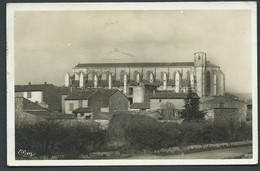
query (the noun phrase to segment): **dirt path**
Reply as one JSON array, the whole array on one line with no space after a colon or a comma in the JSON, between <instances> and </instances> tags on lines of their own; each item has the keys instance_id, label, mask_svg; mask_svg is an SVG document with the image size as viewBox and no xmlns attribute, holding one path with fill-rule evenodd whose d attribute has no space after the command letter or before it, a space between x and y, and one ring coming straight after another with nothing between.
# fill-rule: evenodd
<instances>
[{"instance_id":1,"label":"dirt path","mask_svg":"<svg viewBox=\"0 0 260 171\"><path fill-rule=\"evenodd\" d=\"M200 152L191 153L187 154L179 155L172 155L162 156L147 154L146 156L145 154L133 156L127 159L219 159L234 158L238 158L244 155L245 154L251 153L252 155L252 146L244 146L242 147L238 147L230 148L215 150Z\"/></svg>"}]
</instances>

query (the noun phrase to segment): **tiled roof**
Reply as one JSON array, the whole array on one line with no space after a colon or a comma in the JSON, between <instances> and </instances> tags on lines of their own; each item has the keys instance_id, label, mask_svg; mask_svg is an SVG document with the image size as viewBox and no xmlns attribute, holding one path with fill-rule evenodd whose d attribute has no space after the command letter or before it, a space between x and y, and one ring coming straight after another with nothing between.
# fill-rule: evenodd
<instances>
[{"instance_id":1,"label":"tiled roof","mask_svg":"<svg viewBox=\"0 0 260 171\"><path fill-rule=\"evenodd\" d=\"M144 102L142 103L133 103L130 107L130 109L150 109L150 103L148 102Z\"/></svg>"},{"instance_id":2,"label":"tiled roof","mask_svg":"<svg viewBox=\"0 0 260 171\"><path fill-rule=\"evenodd\" d=\"M35 115L47 117L49 118L53 116L52 115L49 111L25 111L28 113Z\"/></svg>"},{"instance_id":3,"label":"tiled roof","mask_svg":"<svg viewBox=\"0 0 260 171\"><path fill-rule=\"evenodd\" d=\"M52 112L48 109L40 106L39 104L31 102L31 101L25 98L21 97L17 97L15 98L19 98L23 101L18 100L21 102L22 102L22 110L25 112L35 115L44 116L44 117L48 116L48 117L52 115Z\"/></svg>"},{"instance_id":4,"label":"tiled roof","mask_svg":"<svg viewBox=\"0 0 260 171\"><path fill-rule=\"evenodd\" d=\"M62 96L63 95L68 95L69 91L70 93L70 88L68 87L57 87L60 91Z\"/></svg>"},{"instance_id":5,"label":"tiled roof","mask_svg":"<svg viewBox=\"0 0 260 171\"><path fill-rule=\"evenodd\" d=\"M206 66L209 67L220 67L216 65L211 63L210 61L207 61Z\"/></svg>"},{"instance_id":6,"label":"tiled roof","mask_svg":"<svg viewBox=\"0 0 260 171\"><path fill-rule=\"evenodd\" d=\"M156 94L151 95L150 99L185 99L186 95L186 93L176 93L173 91L160 91L156 92ZM195 93L193 98L199 98L197 94L196 95Z\"/></svg>"},{"instance_id":7,"label":"tiled roof","mask_svg":"<svg viewBox=\"0 0 260 171\"><path fill-rule=\"evenodd\" d=\"M79 64L74 67L74 68L78 68L93 67L162 67L179 66L194 66L194 62L176 62L174 63L91 63Z\"/></svg>"},{"instance_id":8,"label":"tiled roof","mask_svg":"<svg viewBox=\"0 0 260 171\"><path fill-rule=\"evenodd\" d=\"M107 80L100 80L98 83L99 86L108 86L109 85Z\"/></svg>"},{"instance_id":9,"label":"tiled roof","mask_svg":"<svg viewBox=\"0 0 260 171\"><path fill-rule=\"evenodd\" d=\"M52 87L56 87L52 84L32 84L30 85L15 85L15 92L19 92L32 91L42 91L46 89L47 88Z\"/></svg>"},{"instance_id":10,"label":"tiled roof","mask_svg":"<svg viewBox=\"0 0 260 171\"><path fill-rule=\"evenodd\" d=\"M123 86L125 84L123 82L119 81L115 81L111 84L114 86Z\"/></svg>"},{"instance_id":11,"label":"tiled roof","mask_svg":"<svg viewBox=\"0 0 260 171\"><path fill-rule=\"evenodd\" d=\"M86 86L94 86L94 81L92 80L88 80L86 84Z\"/></svg>"},{"instance_id":12,"label":"tiled roof","mask_svg":"<svg viewBox=\"0 0 260 171\"><path fill-rule=\"evenodd\" d=\"M79 108L73 111L73 113L89 113L94 111L95 109L90 107L87 107L83 108Z\"/></svg>"},{"instance_id":13,"label":"tiled roof","mask_svg":"<svg viewBox=\"0 0 260 171\"><path fill-rule=\"evenodd\" d=\"M206 103L204 104L209 103L226 103L234 101L234 102L246 104L246 102L235 99L229 97L221 96L217 96L209 100L207 100L201 103L203 104Z\"/></svg>"},{"instance_id":14,"label":"tiled roof","mask_svg":"<svg viewBox=\"0 0 260 171\"><path fill-rule=\"evenodd\" d=\"M130 80L128 84L132 86L138 86L136 85L141 84L139 83L134 80Z\"/></svg>"},{"instance_id":15,"label":"tiled roof","mask_svg":"<svg viewBox=\"0 0 260 171\"><path fill-rule=\"evenodd\" d=\"M23 110L26 111L50 111L46 108L42 107L38 104L31 101L25 98L23 98Z\"/></svg>"},{"instance_id":16,"label":"tiled roof","mask_svg":"<svg viewBox=\"0 0 260 171\"><path fill-rule=\"evenodd\" d=\"M112 95L119 90L111 89L98 89L99 92L106 97L108 97Z\"/></svg>"},{"instance_id":17,"label":"tiled roof","mask_svg":"<svg viewBox=\"0 0 260 171\"><path fill-rule=\"evenodd\" d=\"M61 87L54 86L53 84L33 84L29 85L16 85L15 87L15 91L17 92L21 92L38 91L42 91L42 99L47 105L48 103L48 108L53 111L59 111L61 108L61 102L60 104L61 99L61 95L63 90L61 90Z\"/></svg>"},{"instance_id":18,"label":"tiled roof","mask_svg":"<svg viewBox=\"0 0 260 171\"><path fill-rule=\"evenodd\" d=\"M98 90L93 89L89 89L87 90L77 90L73 91L70 93L69 94L65 99L66 100L87 100L91 94L92 96L92 94Z\"/></svg>"}]
</instances>

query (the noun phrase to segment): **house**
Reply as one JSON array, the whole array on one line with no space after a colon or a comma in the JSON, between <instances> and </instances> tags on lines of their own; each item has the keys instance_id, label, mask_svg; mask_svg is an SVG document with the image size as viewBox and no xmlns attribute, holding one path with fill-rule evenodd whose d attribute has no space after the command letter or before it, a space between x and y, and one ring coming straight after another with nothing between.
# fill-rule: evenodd
<instances>
[{"instance_id":1,"label":"house","mask_svg":"<svg viewBox=\"0 0 260 171\"><path fill-rule=\"evenodd\" d=\"M150 100L150 96L156 92L158 86L151 84L147 83L143 84L145 83L141 83L133 87L133 103L138 103L149 102ZM132 104L131 102L130 104Z\"/></svg>"},{"instance_id":2,"label":"house","mask_svg":"<svg viewBox=\"0 0 260 171\"><path fill-rule=\"evenodd\" d=\"M27 99L34 103L36 103L43 107L50 109L52 111L61 111L61 93L60 89L52 84L47 84L46 82L43 84L31 84L30 81L28 85L16 85L15 88L15 97L22 97Z\"/></svg>"},{"instance_id":3,"label":"house","mask_svg":"<svg viewBox=\"0 0 260 171\"><path fill-rule=\"evenodd\" d=\"M68 114L72 114L76 112L81 111L81 113L90 113L92 112L94 116L96 112L97 113L98 113L96 109L100 109L99 113L100 112L106 113L112 115L113 115L114 111L119 110L127 110L128 108L128 99L121 91L108 89L87 89L85 90L75 90L69 93L69 94L65 99L65 113ZM91 110L95 109L95 112ZM95 116L91 117L95 119ZM78 111L76 110L79 109Z\"/></svg>"},{"instance_id":4,"label":"house","mask_svg":"<svg viewBox=\"0 0 260 171\"><path fill-rule=\"evenodd\" d=\"M242 121L246 121L247 117L247 103L244 102L236 99L222 96L218 96L220 97L214 97L207 100L203 100L201 103L200 107L201 109L209 111L209 110L214 109L215 111L220 109L232 111L230 110L237 109L237 113L236 113L238 118L239 118L238 120Z\"/></svg>"},{"instance_id":5,"label":"house","mask_svg":"<svg viewBox=\"0 0 260 171\"><path fill-rule=\"evenodd\" d=\"M176 93L173 91L158 91L150 97L151 109L151 110L162 109L162 106L166 104L166 103L170 103L174 105L174 108L179 110L183 109L184 104L184 100L186 97L186 93ZM195 96L192 98L199 98L197 94L192 95Z\"/></svg>"},{"instance_id":6,"label":"house","mask_svg":"<svg viewBox=\"0 0 260 171\"><path fill-rule=\"evenodd\" d=\"M151 95L150 99L151 111L156 110L160 112L163 120L171 120L179 116L179 112L184 108L185 102L184 104L184 100L186 97L186 93L176 93L173 91L157 91L155 94ZM199 100L199 97L195 92L193 95L193 98L198 98Z\"/></svg>"},{"instance_id":7,"label":"house","mask_svg":"<svg viewBox=\"0 0 260 171\"><path fill-rule=\"evenodd\" d=\"M25 123L28 124L34 124L38 122L43 121L52 116L52 112L48 109L43 107L38 104L31 101L23 97L15 97L15 119L16 125Z\"/></svg>"},{"instance_id":8,"label":"house","mask_svg":"<svg viewBox=\"0 0 260 171\"><path fill-rule=\"evenodd\" d=\"M107 89L99 89L97 93L92 96L93 98L93 100L89 102L93 103L92 107L93 106L98 106L94 104L97 98L101 98L101 96L104 101L103 100L103 105L101 109L101 112L109 112L112 116L114 112L114 111L121 110L128 110L128 97L124 94L121 91L112 89L113 90ZM98 94L100 93L101 95Z\"/></svg>"},{"instance_id":9,"label":"house","mask_svg":"<svg viewBox=\"0 0 260 171\"><path fill-rule=\"evenodd\" d=\"M73 111L79 108L89 107L88 101L89 97L95 92L97 91L95 90L91 89L93 90L75 90L69 93L68 95L64 100L65 106L64 108L65 114L73 114Z\"/></svg>"},{"instance_id":10,"label":"house","mask_svg":"<svg viewBox=\"0 0 260 171\"><path fill-rule=\"evenodd\" d=\"M214 122L219 121L226 121L230 120L235 121L240 121L240 119L238 113L238 108L212 108L214 109L210 109L206 111L208 113L205 115L205 119L211 121L216 121Z\"/></svg>"}]
</instances>

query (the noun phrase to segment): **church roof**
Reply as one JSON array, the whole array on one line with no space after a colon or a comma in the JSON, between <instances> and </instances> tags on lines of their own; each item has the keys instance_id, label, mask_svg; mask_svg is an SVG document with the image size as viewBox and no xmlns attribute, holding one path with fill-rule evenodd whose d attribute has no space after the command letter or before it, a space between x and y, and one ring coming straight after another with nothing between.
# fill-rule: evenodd
<instances>
[{"instance_id":1,"label":"church roof","mask_svg":"<svg viewBox=\"0 0 260 171\"><path fill-rule=\"evenodd\" d=\"M211 63L210 61L207 61L206 66L209 67L220 67L216 65Z\"/></svg>"},{"instance_id":2,"label":"church roof","mask_svg":"<svg viewBox=\"0 0 260 171\"><path fill-rule=\"evenodd\" d=\"M189 66L194 66L194 62L178 62L170 63L164 62L166 63L84 63L76 65L74 68L78 68L93 67L162 67L179 66L184 66L182 67Z\"/></svg>"},{"instance_id":3,"label":"church roof","mask_svg":"<svg viewBox=\"0 0 260 171\"><path fill-rule=\"evenodd\" d=\"M78 64L73 68L77 68L94 67L187 67L194 66L194 62L163 62L161 63L86 63ZM206 65L209 67L220 67L218 66L213 64L209 61L207 61Z\"/></svg>"}]
</instances>

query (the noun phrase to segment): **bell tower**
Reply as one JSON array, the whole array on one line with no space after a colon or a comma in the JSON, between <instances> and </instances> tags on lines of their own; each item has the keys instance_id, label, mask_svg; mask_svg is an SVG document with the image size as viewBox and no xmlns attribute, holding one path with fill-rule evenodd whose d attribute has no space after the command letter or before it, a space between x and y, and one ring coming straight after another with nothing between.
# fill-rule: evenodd
<instances>
[{"instance_id":1,"label":"bell tower","mask_svg":"<svg viewBox=\"0 0 260 171\"><path fill-rule=\"evenodd\" d=\"M196 80L195 88L197 93L199 97L201 97L205 95L205 80L206 64L206 53L202 52L197 52L195 53L194 54L194 65Z\"/></svg>"}]
</instances>

